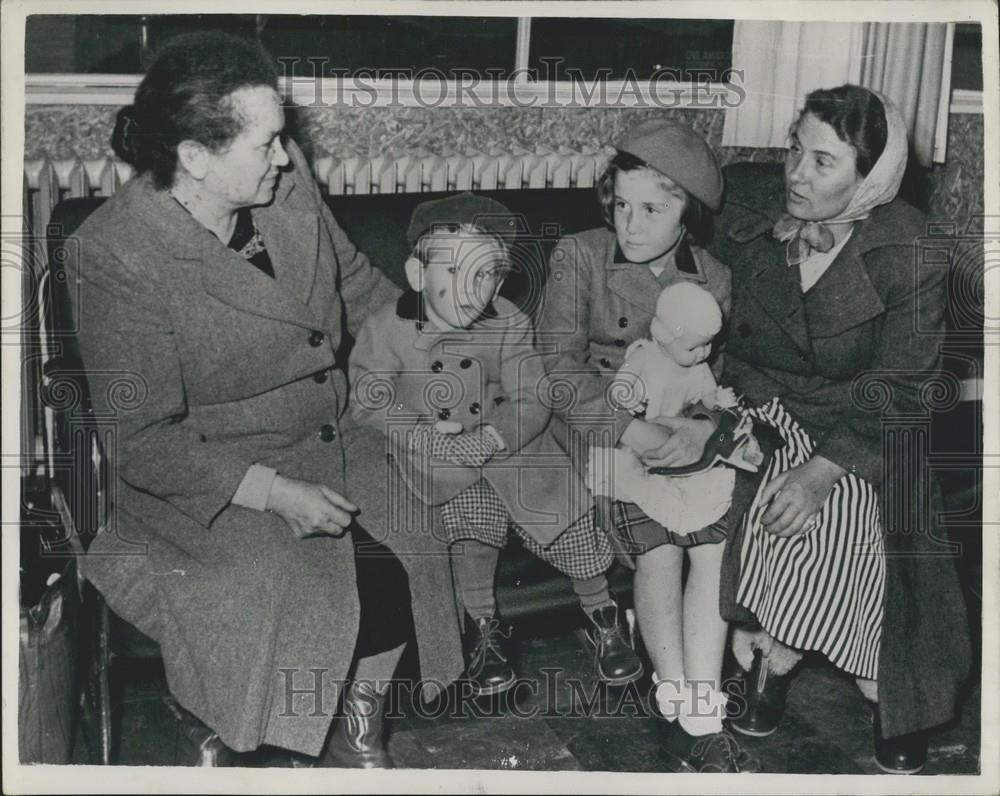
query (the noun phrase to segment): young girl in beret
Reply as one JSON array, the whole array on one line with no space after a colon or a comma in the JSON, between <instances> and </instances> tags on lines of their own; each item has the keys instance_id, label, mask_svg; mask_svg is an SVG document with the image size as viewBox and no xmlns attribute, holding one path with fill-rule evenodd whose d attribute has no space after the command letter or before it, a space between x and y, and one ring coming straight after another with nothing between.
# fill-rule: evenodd
<instances>
[{"instance_id":1,"label":"young girl in beret","mask_svg":"<svg viewBox=\"0 0 1000 796\"><path fill-rule=\"evenodd\" d=\"M591 446L613 448L619 444L638 452L645 466L678 466L700 458L701 450L686 418L639 418L614 404L615 378L630 346L646 334L657 310L657 297L666 286L689 281L709 291L725 315L730 308L730 270L698 246L714 211L722 205L723 179L716 157L705 141L689 127L662 119L650 119L636 126L618 142L597 188L606 226L563 238L553 251L539 326L548 359L550 393L573 392L573 399L554 406L554 431L578 468L585 470ZM654 667L655 702L667 725L665 752L676 770L722 772L755 770L756 764L723 726L726 699L721 690L722 659L728 629L718 610L720 564L726 532L721 522L689 533L678 533L645 515L634 503L615 502L613 532L620 549L635 557L635 607L639 627ZM685 552L691 567L682 595L682 566Z\"/></svg>"}]
</instances>

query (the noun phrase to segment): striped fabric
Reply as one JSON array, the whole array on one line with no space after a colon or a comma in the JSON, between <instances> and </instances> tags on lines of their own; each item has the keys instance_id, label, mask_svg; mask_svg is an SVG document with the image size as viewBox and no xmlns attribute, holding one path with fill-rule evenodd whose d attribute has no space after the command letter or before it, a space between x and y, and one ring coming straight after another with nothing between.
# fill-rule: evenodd
<instances>
[{"instance_id":1,"label":"striped fabric","mask_svg":"<svg viewBox=\"0 0 1000 796\"><path fill-rule=\"evenodd\" d=\"M764 485L779 474L810 459L814 443L776 398L768 404L749 411L755 418L774 426L787 444L777 450L744 522L746 526L741 555L741 574L736 600L754 613L765 630L786 645L801 650L816 650L826 655L833 664L854 675L876 680L883 613L885 559L877 492L869 482L849 473L836 484L822 509L818 528L786 539L770 535L762 529L761 518L767 507L758 500Z\"/></svg>"}]
</instances>

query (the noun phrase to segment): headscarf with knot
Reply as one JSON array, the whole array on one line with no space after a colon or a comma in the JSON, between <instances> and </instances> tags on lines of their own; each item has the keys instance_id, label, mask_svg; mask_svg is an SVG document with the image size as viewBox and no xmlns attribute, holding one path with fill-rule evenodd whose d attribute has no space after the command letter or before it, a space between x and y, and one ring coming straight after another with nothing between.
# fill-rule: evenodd
<instances>
[{"instance_id":1,"label":"headscarf with knot","mask_svg":"<svg viewBox=\"0 0 1000 796\"><path fill-rule=\"evenodd\" d=\"M847 224L868 218L873 208L892 201L897 195L907 163L908 147L905 123L899 110L892 101L878 92L867 89L881 101L884 111L887 129L887 139L883 152L871 170L861 183L845 209L833 218L820 221L803 221L785 213L774 226L771 234L779 240L787 242L786 258L789 266L797 266L807 259L813 251L827 252L834 246L834 238L830 225Z\"/></svg>"}]
</instances>

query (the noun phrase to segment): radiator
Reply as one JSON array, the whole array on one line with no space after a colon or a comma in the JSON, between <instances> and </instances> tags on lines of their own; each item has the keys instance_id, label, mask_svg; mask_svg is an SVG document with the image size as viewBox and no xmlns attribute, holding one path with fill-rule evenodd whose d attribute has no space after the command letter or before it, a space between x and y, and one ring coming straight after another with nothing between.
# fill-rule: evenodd
<instances>
[{"instance_id":1,"label":"radiator","mask_svg":"<svg viewBox=\"0 0 1000 796\"><path fill-rule=\"evenodd\" d=\"M586 149L579 151L561 148L556 151L543 150L536 152L520 149L509 152L436 154L419 150L402 153L391 152L372 156L348 152L318 158L313 165L315 177L324 190L335 195L403 193L416 193L432 191L592 187L601 173L608 157L608 150ZM55 206L61 199L70 197L109 196L132 175L132 168L112 157L90 160L75 158L54 160L44 159L26 161L24 166L25 210L32 228L37 235L43 235Z\"/></svg>"}]
</instances>

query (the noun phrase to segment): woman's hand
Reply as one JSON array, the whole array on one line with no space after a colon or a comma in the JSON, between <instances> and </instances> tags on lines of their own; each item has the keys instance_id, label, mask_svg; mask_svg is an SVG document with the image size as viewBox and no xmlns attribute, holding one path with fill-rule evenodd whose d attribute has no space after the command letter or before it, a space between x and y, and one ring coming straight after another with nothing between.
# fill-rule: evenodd
<instances>
[{"instance_id":1,"label":"woman's hand","mask_svg":"<svg viewBox=\"0 0 1000 796\"><path fill-rule=\"evenodd\" d=\"M335 491L321 484L278 476L273 481L267 504L267 510L279 515L300 539L322 534L341 536L352 522L352 515L359 508Z\"/></svg>"},{"instance_id":2,"label":"woman's hand","mask_svg":"<svg viewBox=\"0 0 1000 796\"><path fill-rule=\"evenodd\" d=\"M660 445L648 449L640 453L640 458L647 467L679 467L694 463L701 457L706 443L714 430L715 426L710 420L676 417L658 416L652 424L663 429L670 435Z\"/></svg>"},{"instance_id":3,"label":"woman's hand","mask_svg":"<svg viewBox=\"0 0 1000 796\"><path fill-rule=\"evenodd\" d=\"M779 475L767 484L761 495L762 502L771 502L761 520L765 531L783 538L791 537L811 529L813 519L817 517L833 487L848 471L822 456L815 456L810 460Z\"/></svg>"}]
</instances>

